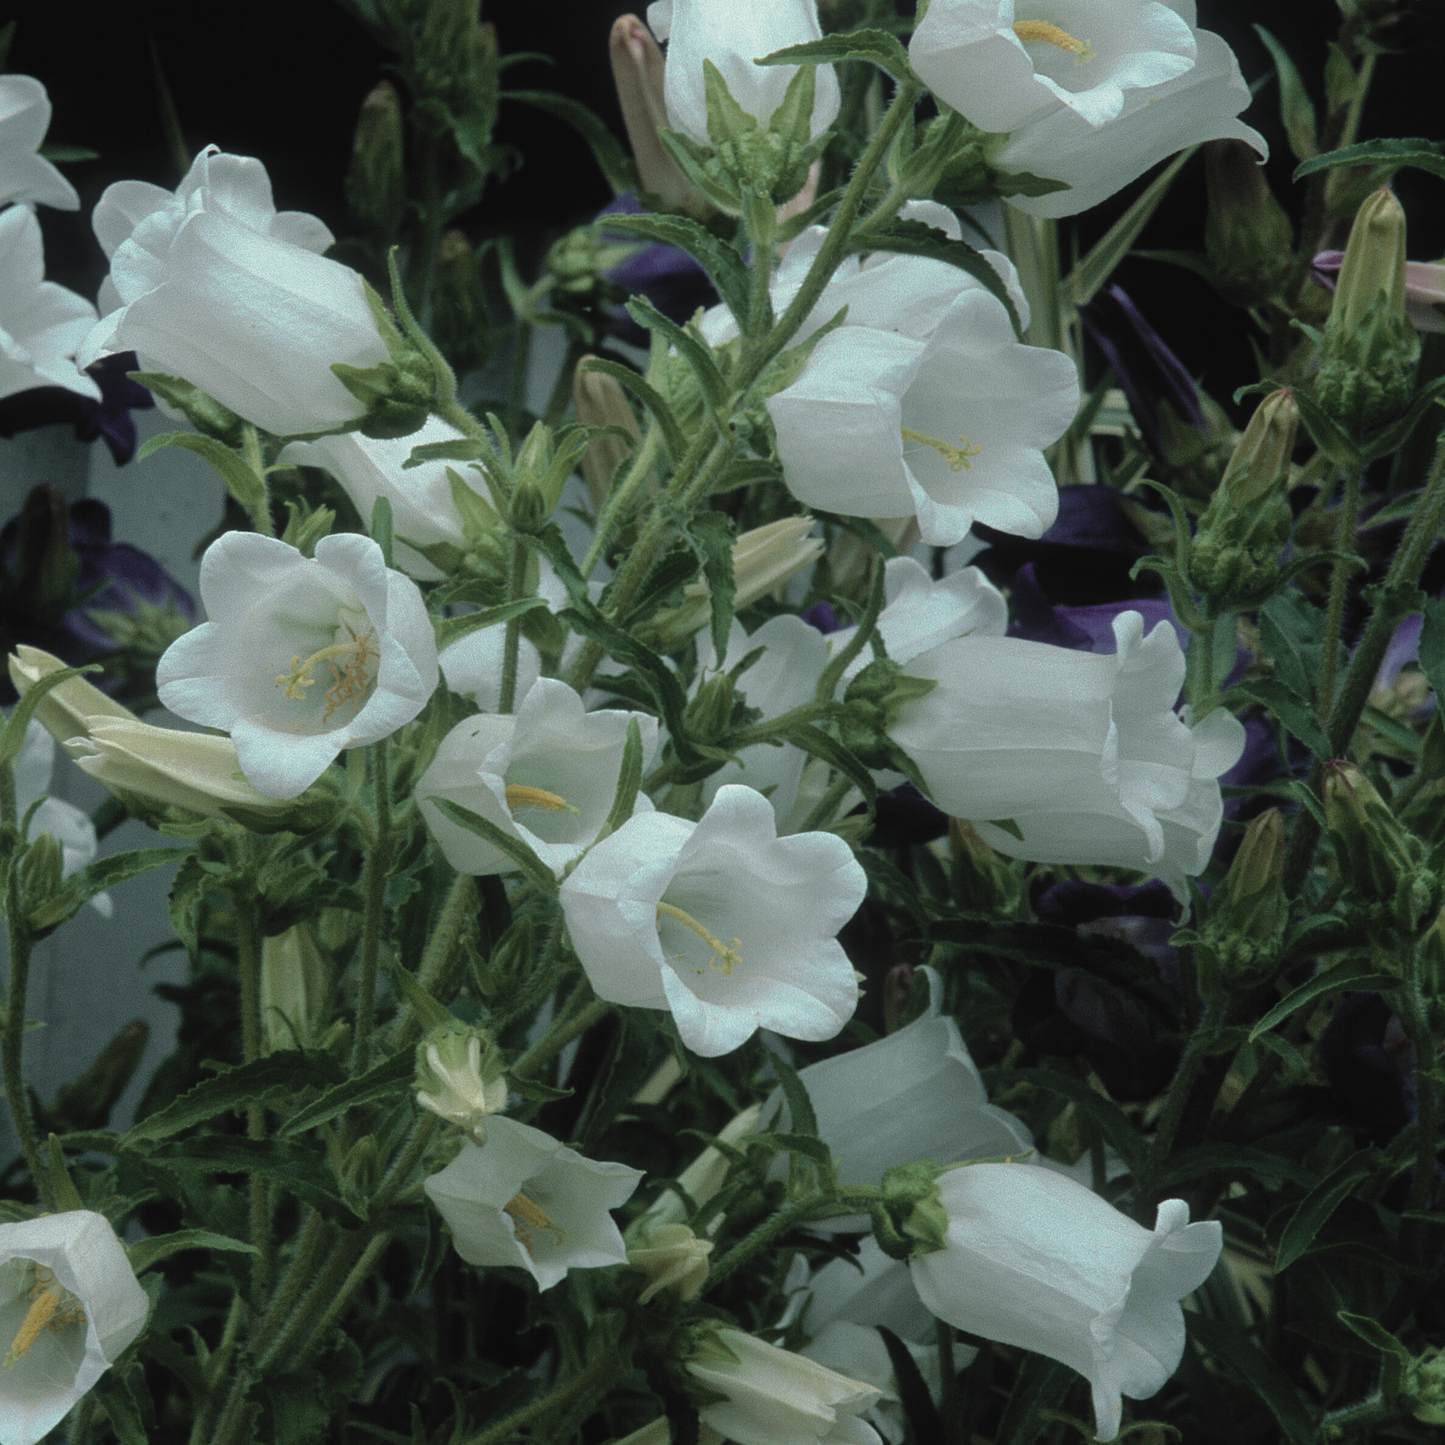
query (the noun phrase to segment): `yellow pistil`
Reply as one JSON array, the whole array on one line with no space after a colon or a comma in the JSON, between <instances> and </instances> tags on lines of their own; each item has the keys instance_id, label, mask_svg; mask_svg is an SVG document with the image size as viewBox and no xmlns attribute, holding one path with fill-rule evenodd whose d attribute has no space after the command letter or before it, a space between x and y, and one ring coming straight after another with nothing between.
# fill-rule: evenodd
<instances>
[{"instance_id":1,"label":"yellow pistil","mask_svg":"<svg viewBox=\"0 0 1445 1445\"><path fill-rule=\"evenodd\" d=\"M286 698L305 701L308 689L317 682L312 673L318 663L326 662L335 680L325 694L327 705L323 718L324 723L340 707L349 702L361 704L373 680L369 665L376 660L375 635L368 630L359 633L343 620L342 625L349 639L320 649L303 660L298 654L291 659L289 672L276 675L274 680Z\"/></svg>"},{"instance_id":2,"label":"yellow pistil","mask_svg":"<svg viewBox=\"0 0 1445 1445\"><path fill-rule=\"evenodd\" d=\"M660 902L655 906L658 917L669 917L691 930L707 944L715 956L709 963L709 967L728 976L735 965L741 965L742 960L740 952L741 940L736 938L725 944L688 913L673 905Z\"/></svg>"},{"instance_id":3,"label":"yellow pistil","mask_svg":"<svg viewBox=\"0 0 1445 1445\"><path fill-rule=\"evenodd\" d=\"M506 784L504 792L508 808L514 812L520 807L534 807L552 811L566 811L578 816L579 810L558 794L539 788L521 784Z\"/></svg>"},{"instance_id":4,"label":"yellow pistil","mask_svg":"<svg viewBox=\"0 0 1445 1445\"><path fill-rule=\"evenodd\" d=\"M517 1236L529 1255L535 1256L534 1242L529 1227L549 1232L555 1235L560 1242L565 1232L557 1226L535 1201L520 1191L502 1208L517 1221L515 1228Z\"/></svg>"},{"instance_id":5,"label":"yellow pistil","mask_svg":"<svg viewBox=\"0 0 1445 1445\"><path fill-rule=\"evenodd\" d=\"M1051 44L1074 55L1078 64L1096 58L1090 41L1077 39L1057 26L1045 21L1035 20L1024 20L1013 23L1012 30L1023 43L1040 42Z\"/></svg>"},{"instance_id":6,"label":"yellow pistil","mask_svg":"<svg viewBox=\"0 0 1445 1445\"><path fill-rule=\"evenodd\" d=\"M3 1365L8 1368L12 1367L29 1352L35 1341L45 1329L56 1330L66 1324L86 1321L83 1308L75 1302L63 1306L60 1293L53 1289L54 1273L46 1267L36 1266L36 1284L29 1292L30 1307L3 1360Z\"/></svg>"},{"instance_id":7,"label":"yellow pistil","mask_svg":"<svg viewBox=\"0 0 1445 1445\"><path fill-rule=\"evenodd\" d=\"M959 435L957 446L906 427L901 427L901 434L905 439L915 441L932 448L940 453L948 463L951 471L956 472L971 468L971 458L980 455L983 449L972 444L966 436Z\"/></svg>"}]
</instances>

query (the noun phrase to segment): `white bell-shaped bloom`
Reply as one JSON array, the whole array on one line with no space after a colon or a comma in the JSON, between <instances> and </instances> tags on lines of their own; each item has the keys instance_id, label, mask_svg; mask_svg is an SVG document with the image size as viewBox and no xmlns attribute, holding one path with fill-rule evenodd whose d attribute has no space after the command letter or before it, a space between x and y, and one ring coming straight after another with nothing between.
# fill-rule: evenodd
<instances>
[{"instance_id":1,"label":"white bell-shaped bloom","mask_svg":"<svg viewBox=\"0 0 1445 1445\"><path fill-rule=\"evenodd\" d=\"M54 165L37 154L50 124L52 108L44 85L32 76L18 74L0 75L0 206L17 202L30 207L41 204L67 210L79 209L79 199L75 190Z\"/></svg>"},{"instance_id":2,"label":"white bell-shaped bloom","mask_svg":"<svg viewBox=\"0 0 1445 1445\"><path fill-rule=\"evenodd\" d=\"M92 399L100 399L99 385L76 369L74 356L95 323L96 309L82 297L44 278L43 242L39 223L31 210L19 205L0 211L0 397L52 384Z\"/></svg>"},{"instance_id":3,"label":"white bell-shaped bloom","mask_svg":"<svg viewBox=\"0 0 1445 1445\"><path fill-rule=\"evenodd\" d=\"M613 805L630 721L639 723L645 770L657 751L657 719L644 714L609 710L585 713L580 696L562 681L541 678L527 692L515 716L484 714L464 719L441 741L436 757L415 786L423 818L454 869L477 876L512 871L517 865L505 853L443 816L432 799L442 797L482 816L505 833L526 843L559 877L597 838ZM639 792L636 811L651 812L651 800Z\"/></svg>"},{"instance_id":4,"label":"white bell-shaped bloom","mask_svg":"<svg viewBox=\"0 0 1445 1445\"><path fill-rule=\"evenodd\" d=\"M477 1266L514 1266L529 1271L542 1291L553 1287L572 1268L588 1268L627 1263L626 1247L609 1211L627 1202L643 1173L619 1163L586 1159L541 1131L499 1114L487 1119L485 1146L468 1142L446 1168L424 1180L424 1190L449 1226L459 1256Z\"/></svg>"},{"instance_id":5,"label":"white bell-shaped bloom","mask_svg":"<svg viewBox=\"0 0 1445 1445\"><path fill-rule=\"evenodd\" d=\"M1103 655L1004 637L973 636L956 639L912 658L908 673L939 682L932 693L903 705L888 732L918 767L937 806L973 823L985 841L1003 854L1044 862L1123 866L1159 876L1184 900L1186 879L1206 867L1223 816L1218 776L1237 761L1244 747L1244 729L1228 711L1218 708L1195 726L1173 710L1184 680L1185 661L1173 628L1162 622L1145 638L1141 614L1126 610L1113 621L1117 653Z\"/></svg>"},{"instance_id":6,"label":"white bell-shaped bloom","mask_svg":"<svg viewBox=\"0 0 1445 1445\"><path fill-rule=\"evenodd\" d=\"M1192 0L1047 0L933 0L908 47L912 66L940 99L985 131L1006 132L1064 109L1095 129L1119 117L1128 96L1186 75L1195 63L1197 51Z\"/></svg>"},{"instance_id":7,"label":"white bell-shaped bloom","mask_svg":"<svg viewBox=\"0 0 1445 1445\"><path fill-rule=\"evenodd\" d=\"M140 1333L147 1319L148 1301L111 1226L102 1215L83 1209L0 1225L0 1344L9 1343L0 1375L0 1441L5 1445L34 1445L51 1431Z\"/></svg>"},{"instance_id":8,"label":"white bell-shaped bloom","mask_svg":"<svg viewBox=\"0 0 1445 1445\"><path fill-rule=\"evenodd\" d=\"M940 1318L975 1335L1034 1351L1070 1366L1091 1380L1099 1441L1114 1440L1121 1418L1121 1394L1140 1400L1156 1393L1178 1366L1186 1340L1180 1300L1202 1285L1222 1251L1222 1226L1213 1221L1190 1224L1188 1206L1180 1199L1161 1202L1154 1231L1148 1231L1085 1187L1054 1171L1015 1164L978 1164L947 1171L937 1180L948 1221L945 1248L910 1260L913 1281L923 1302Z\"/></svg>"},{"instance_id":9,"label":"white bell-shaped bloom","mask_svg":"<svg viewBox=\"0 0 1445 1445\"><path fill-rule=\"evenodd\" d=\"M158 696L164 705L186 720L230 733L245 778L269 798L293 798L316 779L341 750L385 738L416 716L436 688L438 676L434 630L415 582L386 567L379 546L356 533L326 536L317 545L312 559L274 538L232 531L211 544L201 562L200 589L209 620L176 640L157 666Z\"/></svg>"},{"instance_id":10,"label":"white bell-shaped bloom","mask_svg":"<svg viewBox=\"0 0 1445 1445\"><path fill-rule=\"evenodd\" d=\"M562 885L560 896L572 944L598 996L620 1004L671 1010L683 1042L697 1054L712 1057L731 1051L763 1026L793 1039L822 1040L835 1036L857 1007L858 979L835 936L862 903L867 879L848 845L834 835L814 832L778 838L772 805L751 787L724 786L697 824L661 813L639 814L591 850Z\"/></svg>"},{"instance_id":11,"label":"white bell-shaped bloom","mask_svg":"<svg viewBox=\"0 0 1445 1445\"><path fill-rule=\"evenodd\" d=\"M1042 452L1071 424L1079 403L1076 367L1060 352L1019 344L1003 304L979 286L959 291L926 341L870 327L844 325L821 337L796 381L767 401L787 485L797 498L825 510L873 518L916 517L923 542L944 547L961 541L975 520L1026 538L1041 536L1057 515L1057 487Z\"/></svg>"},{"instance_id":12,"label":"white bell-shaped bloom","mask_svg":"<svg viewBox=\"0 0 1445 1445\"><path fill-rule=\"evenodd\" d=\"M942 983L934 969L925 969L931 995L928 1010L907 1026L870 1044L802 1068L798 1073L813 1105L820 1138L829 1146L843 1185L877 1185L886 1169L920 1158L942 1163L1029 1153L1033 1143L1030 1131L1011 1113L988 1103L987 1092L954 1020L942 1014ZM869 1227L864 1215L821 1220L813 1227L846 1232ZM780 1090L764 1106L765 1121L781 1110L786 1121L789 1112Z\"/></svg>"},{"instance_id":13,"label":"white bell-shaped bloom","mask_svg":"<svg viewBox=\"0 0 1445 1445\"><path fill-rule=\"evenodd\" d=\"M447 473L451 464L443 460L429 461L415 468L403 467L415 446L462 439L462 432L433 416L416 433L397 439L375 439L353 432L287 443L277 461L293 465L322 467L333 475L355 505L363 521L369 523L376 500L385 496L391 509L394 537L394 561L399 569L421 581L437 581L445 575L414 547L448 543L465 552L468 546Z\"/></svg>"},{"instance_id":14,"label":"white bell-shaped bloom","mask_svg":"<svg viewBox=\"0 0 1445 1445\"><path fill-rule=\"evenodd\" d=\"M815 0L656 0L648 6L647 21L658 38L667 44L663 91L670 125L704 145L712 144L708 132L703 62L710 61L721 74L733 99L765 128L797 69L792 66L758 66L754 61L783 48L821 39ZM815 68L815 96L810 132L815 137L830 125L839 111L840 94L831 66L824 64Z\"/></svg>"},{"instance_id":15,"label":"white bell-shaped bloom","mask_svg":"<svg viewBox=\"0 0 1445 1445\"><path fill-rule=\"evenodd\" d=\"M737 1330L724 1328L717 1332L718 1343L735 1357L735 1362L714 1351L688 1361L687 1370L703 1387L726 1397L700 1406L700 1419L736 1445L814 1445L818 1442L836 1442L840 1445L881 1445L876 1431L858 1416L878 1400L882 1391Z\"/></svg>"},{"instance_id":16,"label":"white bell-shaped bloom","mask_svg":"<svg viewBox=\"0 0 1445 1445\"><path fill-rule=\"evenodd\" d=\"M1074 215L1105 200L1161 160L1186 147L1210 140L1237 139L1251 146L1264 161L1269 156L1265 138L1238 118L1252 98L1232 51L1216 34L1198 31L1198 63L1176 79L1146 91L1131 92L1120 115L1096 131L1074 111L1063 108L1015 130L990 159L1003 170L1026 172L1067 183L1070 188L1035 197L1014 196L1010 204L1037 217L1054 218Z\"/></svg>"},{"instance_id":17,"label":"white bell-shaped bloom","mask_svg":"<svg viewBox=\"0 0 1445 1445\"><path fill-rule=\"evenodd\" d=\"M716 670L728 670L754 649L763 648L763 655L737 679L737 690L747 698L748 705L759 709L767 722L811 701L829 653L825 637L797 615L785 614L772 618L750 636L735 618L731 626L726 655L720 664L715 657L710 633L698 637L698 686ZM793 808L807 755L795 746L763 743L738 750L738 763L730 762L703 781L703 802L710 802L724 784L739 783L766 793L779 819L787 818Z\"/></svg>"},{"instance_id":18,"label":"white bell-shaped bloom","mask_svg":"<svg viewBox=\"0 0 1445 1445\"><path fill-rule=\"evenodd\" d=\"M366 368L389 360L358 272L318 255L333 239L320 220L301 212L275 212L268 176L260 162L207 149L200 154L175 194L143 182L122 182L107 189L93 214L94 229L112 264L100 301L107 314L86 339L79 358L82 366L110 352L136 350L143 368L181 376L254 424L279 435L306 433L343 425L363 417L367 408L331 372L333 362Z\"/></svg>"}]
</instances>

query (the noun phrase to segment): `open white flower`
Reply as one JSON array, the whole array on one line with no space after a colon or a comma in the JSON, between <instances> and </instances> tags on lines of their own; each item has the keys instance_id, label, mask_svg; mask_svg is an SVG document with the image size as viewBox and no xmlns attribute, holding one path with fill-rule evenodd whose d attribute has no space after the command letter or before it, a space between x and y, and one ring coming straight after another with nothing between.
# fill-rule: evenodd
<instances>
[{"instance_id":1,"label":"open white flower","mask_svg":"<svg viewBox=\"0 0 1445 1445\"><path fill-rule=\"evenodd\" d=\"M647 19L653 31L667 45L664 75L665 101L670 124L705 146L712 143L708 134L703 62L708 60L719 70L733 99L765 127L797 69L792 66L758 66L752 62L780 49L822 38L814 0L656 0L648 6ZM840 95L832 67L817 66L811 132L815 137L830 125L839 111Z\"/></svg>"},{"instance_id":2,"label":"open white flower","mask_svg":"<svg viewBox=\"0 0 1445 1445\"><path fill-rule=\"evenodd\" d=\"M767 401L788 488L806 504L849 515L885 518L916 516L923 542L947 547L961 540L975 520L1017 535L1039 537L1057 516L1057 488L1042 451L1065 431L1078 409L1079 389L1075 366L1061 353L1018 343L1003 304L981 287L959 292L926 342L865 326L844 325L822 337L796 381Z\"/></svg>"},{"instance_id":3,"label":"open white flower","mask_svg":"<svg viewBox=\"0 0 1445 1445\"><path fill-rule=\"evenodd\" d=\"M835 936L863 901L867 880L846 843L831 834L809 833L777 838L774 811L766 799L749 787L725 785L697 824L659 812L637 816L591 850L563 884L560 895L570 939L599 997L630 1006L670 1009L684 1043L698 1054L715 1057L741 1045L760 1026L799 1039L820 1040L835 1036L856 1009L858 980Z\"/></svg>"},{"instance_id":4,"label":"open white flower","mask_svg":"<svg viewBox=\"0 0 1445 1445\"><path fill-rule=\"evenodd\" d=\"M718 1344L735 1358L730 1360L719 1349L691 1359L686 1366L690 1374L707 1389L727 1397L699 1407L701 1420L738 1445L813 1445L817 1442L836 1442L840 1445L880 1445L878 1434L858 1415L878 1401L882 1391L734 1329L717 1330Z\"/></svg>"},{"instance_id":5,"label":"open white flower","mask_svg":"<svg viewBox=\"0 0 1445 1445\"><path fill-rule=\"evenodd\" d=\"M0 1225L0 1340L9 1344L0 1373L0 1440L6 1445L33 1445L51 1431L140 1333L147 1319L148 1301L109 1222L98 1213L78 1210Z\"/></svg>"},{"instance_id":6,"label":"open white flower","mask_svg":"<svg viewBox=\"0 0 1445 1445\"><path fill-rule=\"evenodd\" d=\"M1179 1300L1199 1287L1212 1271L1222 1248L1222 1227L1215 1221L1190 1224L1188 1206L1180 1199L1161 1202L1154 1231L1148 1231L1083 1186L1050 1170L1014 1164L978 1164L947 1171L937 1181L948 1220L945 1248L910 1260L913 1281L923 1302L940 1318L972 1334L1035 1351L1070 1366L1091 1380L1099 1440L1114 1440L1121 1418L1121 1394L1141 1400L1157 1393L1180 1362L1186 1337Z\"/></svg>"},{"instance_id":7,"label":"open white flower","mask_svg":"<svg viewBox=\"0 0 1445 1445\"><path fill-rule=\"evenodd\" d=\"M1035 197L1012 196L1010 205L1041 218L1072 216L1103 201L1158 162L1184 148L1207 140L1236 139L1248 144L1265 161L1269 149L1263 137L1237 117L1250 103L1250 91L1228 46L1213 32L1197 31L1198 62L1180 77L1143 92L1131 92L1120 115L1096 131L1076 112L1064 107L1015 130L990 159L1003 170L1026 172L1067 183L1070 188ZM1192 20L1194 6L1177 6Z\"/></svg>"},{"instance_id":8,"label":"open white flower","mask_svg":"<svg viewBox=\"0 0 1445 1445\"><path fill-rule=\"evenodd\" d=\"M384 565L380 548L368 538L346 533L324 537L309 560L286 543L252 533L228 532L211 545L201 562L200 589L209 620L172 643L157 665L158 696L164 705L187 720L229 732L246 779L269 798L293 798L314 781L341 750L377 741L416 717L439 680L433 627L415 583Z\"/></svg>"},{"instance_id":9,"label":"open white flower","mask_svg":"<svg viewBox=\"0 0 1445 1445\"><path fill-rule=\"evenodd\" d=\"M301 212L276 213L265 168L255 159L226 155L209 148L200 154L175 194L143 182L122 182L107 189L94 211L93 226L112 267L100 300L107 313L86 339L79 358L83 366L105 354L135 349L143 368L181 376L248 420L278 435L308 433L355 422L367 409L329 369L337 361L362 368L389 360L358 273L319 254L333 239L320 220Z\"/></svg>"},{"instance_id":10,"label":"open white flower","mask_svg":"<svg viewBox=\"0 0 1445 1445\"><path fill-rule=\"evenodd\" d=\"M488 1119L485 1146L468 1142L448 1167L424 1180L424 1189L450 1228L457 1253L471 1265L513 1266L528 1270L543 1291L560 1282L570 1268L586 1268L627 1263L626 1247L609 1211L621 1206L632 1194L643 1173L619 1163L588 1160L541 1131L499 1114Z\"/></svg>"},{"instance_id":11,"label":"open white flower","mask_svg":"<svg viewBox=\"0 0 1445 1445\"><path fill-rule=\"evenodd\" d=\"M1157 0L968 0L934 0L909 44L910 61L919 75L942 100L984 131L1006 132L1065 108L1095 129L1118 117L1129 93L1154 87L1184 75L1195 63L1197 48L1192 24L1194 3L1163 3Z\"/></svg>"},{"instance_id":12,"label":"open white flower","mask_svg":"<svg viewBox=\"0 0 1445 1445\"><path fill-rule=\"evenodd\" d=\"M437 581L445 575L411 544L426 546L447 542L463 551L468 548L462 522L453 499L446 460L429 461L415 468L403 468L412 450L417 446L462 438L462 432L433 416L414 434L396 439L375 439L353 432L288 443L279 454L278 462L324 468L340 483L364 520L369 522L377 498L385 497L391 507L394 536L394 560L399 569L422 581Z\"/></svg>"},{"instance_id":13,"label":"open white flower","mask_svg":"<svg viewBox=\"0 0 1445 1445\"><path fill-rule=\"evenodd\" d=\"M0 75L0 206L16 202L27 207L42 204L65 210L79 209L79 198L73 187L53 165L38 154L53 112L44 85L32 76L18 74Z\"/></svg>"},{"instance_id":14,"label":"open white flower","mask_svg":"<svg viewBox=\"0 0 1445 1445\"><path fill-rule=\"evenodd\" d=\"M90 378L77 370L73 358L95 322L96 310L88 301L58 284L44 280L43 240L36 216L24 206L12 206L0 213L0 398L45 385L56 385L91 399L100 399L100 387Z\"/></svg>"},{"instance_id":15,"label":"open white flower","mask_svg":"<svg viewBox=\"0 0 1445 1445\"><path fill-rule=\"evenodd\" d=\"M629 723L636 719L643 742L643 768L649 767L657 748L657 720L645 714L606 710L585 714L581 697L562 681L541 678L529 689L515 716L483 714L462 720L442 741L435 758L416 785L416 794L425 822L452 866L460 872L481 875L506 872L517 866L505 853L443 816L432 799L442 797L486 818L504 832L525 842L558 876L593 843L607 818L615 797ZM651 799L639 792L635 809L651 812Z\"/></svg>"},{"instance_id":16,"label":"open white flower","mask_svg":"<svg viewBox=\"0 0 1445 1445\"><path fill-rule=\"evenodd\" d=\"M1115 619L1116 654L1096 654L1004 637L973 636L956 639L916 656L907 665L909 674L939 682L932 693L903 705L889 734L916 763L938 807L972 823L986 842L1003 854L1039 861L1130 867L1160 877L1184 900L1185 879L1206 867L1223 816L1218 776L1236 762L1244 746L1244 729L1228 711L1218 708L1195 726L1173 711L1184 677L1184 659L1173 628L1162 622L1145 638L1141 614L1126 610Z\"/></svg>"}]
</instances>

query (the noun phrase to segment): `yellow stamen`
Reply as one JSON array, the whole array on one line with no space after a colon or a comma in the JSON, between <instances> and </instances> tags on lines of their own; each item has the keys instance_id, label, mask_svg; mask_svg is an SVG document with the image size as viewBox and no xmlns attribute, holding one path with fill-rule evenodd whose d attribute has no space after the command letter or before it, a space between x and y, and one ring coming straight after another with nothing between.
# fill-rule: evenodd
<instances>
[{"instance_id":1,"label":"yellow stamen","mask_svg":"<svg viewBox=\"0 0 1445 1445\"><path fill-rule=\"evenodd\" d=\"M522 1192L518 1193L502 1208L516 1220L515 1233L529 1255L535 1257L534 1242L528 1226L552 1233L560 1242L565 1232L556 1225L534 1200Z\"/></svg>"},{"instance_id":2,"label":"yellow stamen","mask_svg":"<svg viewBox=\"0 0 1445 1445\"><path fill-rule=\"evenodd\" d=\"M1083 63L1096 57L1090 41L1077 39L1059 27L1045 21L1035 20L1022 20L1014 23L1012 28L1019 40L1025 43L1034 42L1045 42L1075 55L1077 63Z\"/></svg>"},{"instance_id":3,"label":"yellow stamen","mask_svg":"<svg viewBox=\"0 0 1445 1445\"><path fill-rule=\"evenodd\" d=\"M901 427L901 434L905 439L915 441L930 447L939 452L948 462L951 471L956 472L971 468L970 458L980 455L983 449L972 444L967 437L960 435L957 446L919 432L907 427Z\"/></svg>"},{"instance_id":4,"label":"yellow stamen","mask_svg":"<svg viewBox=\"0 0 1445 1445\"><path fill-rule=\"evenodd\" d=\"M688 913L673 905L660 902L656 905L657 916L671 918L691 930L707 944L715 956L708 966L728 976L735 965L741 965L742 960L740 952L741 940L736 938L725 944Z\"/></svg>"},{"instance_id":5,"label":"yellow stamen","mask_svg":"<svg viewBox=\"0 0 1445 1445\"><path fill-rule=\"evenodd\" d=\"M540 788L519 784L505 784L505 798L508 808L513 811L520 807L535 807L553 811L566 811L578 816L580 811L559 795Z\"/></svg>"},{"instance_id":6,"label":"yellow stamen","mask_svg":"<svg viewBox=\"0 0 1445 1445\"><path fill-rule=\"evenodd\" d=\"M319 663L327 662L334 679L333 685L326 691L327 706L322 721L328 721L333 713L346 702L362 702L374 679L368 667L376 659L374 634L367 632L359 634L348 623L342 622L349 639L320 649L303 660L298 654L291 659L289 672L276 675L274 681L286 697L293 700L306 700L306 689L316 684L312 672ZM345 659L339 667L338 659Z\"/></svg>"},{"instance_id":7,"label":"yellow stamen","mask_svg":"<svg viewBox=\"0 0 1445 1445\"><path fill-rule=\"evenodd\" d=\"M28 1353L34 1342L50 1322L60 1304L59 1295L47 1289L40 1288L33 1292L33 1301L3 1361L4 1367L13 1367L19 1359Z\"/></svg>"}]
</instances>

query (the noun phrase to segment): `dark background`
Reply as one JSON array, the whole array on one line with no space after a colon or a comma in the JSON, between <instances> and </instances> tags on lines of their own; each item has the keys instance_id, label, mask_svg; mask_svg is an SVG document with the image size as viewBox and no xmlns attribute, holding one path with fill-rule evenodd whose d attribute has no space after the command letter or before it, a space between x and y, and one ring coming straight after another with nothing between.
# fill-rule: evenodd
<instances>
[{"instance_id":1,"label":"dark background","mask_svg":"<svg viewBox=\"0 0 1445 1445\"><path fill-rule=\"evenodd\" d=\"M266 161L279 208L313 210L340 235L347 230L342 188L357 107L389 59L339 5L326 0L201 5L189 0L136 0L129 5L36 3L0 5L0 18L19 20L8 68L41 78L56 106L49 139L94 148L101 159L64 168L82 195L80 216L42 210L49 277L93 297L106 265L85 218L107 184L140 177L172 188L178 179L165 143L150 48L155 50L192 153L208 142ZM565 125L519 104L504 105L496 139L521 151L525 162L511 178L492 187L464 225L475 238L506 230L539 242L590 218L611 196L586 149ZM605 49L612 19L632 7L619 0L483 0L483 17L495 23L503 52L542 51L556 58L553 66L531 61L506 72L504 86L558 89L585 102L622 135ZM1177 268L1133 258L1117 276L1196 376L1220 399L1252 373L1241 316L1226 316L1206 282ZM1361 134L1439 137L1445 69L1445 25L1439 0L1422 0L1395 36L1404 54L1380 59ZM1269 57L1250 26L1261 22L1286 44L1319 106L1325 44L1339 23L1334 0L1202 0L1199 23L1224 35L1251 82L1270 72ZM1410 256L1427 260L1445 252L1445 187L1420 171L1404 171L1396 186L1412 222ZM1202 162L1195 158L1143 239L1155 248L1199 247L1204 203ZM1271 80L1244 117L1269 139L1273 154L1267 173L1288 210L1298 205L1289 178L1293 165L1278 120L1278 91ZM1137 189L1136 185L1076 222L1082 248L1103 230Z\"/></svg>"}]
</instances>

